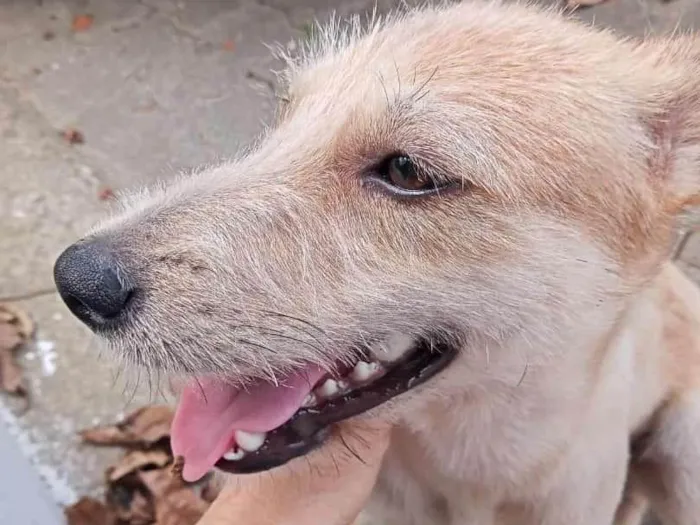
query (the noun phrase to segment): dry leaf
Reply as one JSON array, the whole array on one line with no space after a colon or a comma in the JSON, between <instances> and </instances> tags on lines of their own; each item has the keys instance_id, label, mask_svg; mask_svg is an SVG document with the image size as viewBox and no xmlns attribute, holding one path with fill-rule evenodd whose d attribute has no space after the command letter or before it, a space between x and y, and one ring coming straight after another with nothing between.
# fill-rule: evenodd
<instances>
[{"instance_id":1,"label":"dry leaf","mask_svg":"<svg viewBox=\"0 0 700 525\"><path fill-rule=\"evenodd\" d=\"M72 30L75 32L81 32L90 29L93 24L94 20L93 16L89 14L81 14L74 17L72 25Z\"/></svg>"},{"instance_id":2,"label":"dry leaf","mask_svg":"<svg viewBox=\"0 0 700 525\"><path fill-rule=\"evenodd\" d=\"M202 517L208 508L209 504L196 495L191 489L186 488L183 488L166 493L163 498L155 499L155 515L157 525L195 525Z\"/></svg>"},{"instance_id":3,"label":"dry leaf","mask_svg":"<svg viewBox=\"0 0 700 525\"><path fill-rule=\"evenodd\" d=\"M84 144L85 138L83 134L79 130L72 128L67 128L60 133L63 139L71 145Z\"/></svg>"},{"instance_id":4,"label":"dry leaf","mask_svg":"<svg viewBox=\"0 0 700 525\"><path fill-rule=\"evenodd\" d=\"M158 405L141 408L135 411L122 422L115 425L95 427L81 432L80 434L83 440L89 443L97 445L142 446L149 446L169 436L172 419L174 414L170 407L163 405Z\"/></svg>"},{"instance_id":5,"label":"dry leaf","mask_svg":"<svg viewBox=\"0 0 700 525\"><path fill-rule=\"evenodd\" d=\"M164 470L140 471L139 477L154 499L156 521L158 525L195 525L209 507L209 503L200 496L190 487L186 486L182 480L175 478L168 472Z\"/></svg>"},{"instance_id":6,"label":"dry leaf","mask_svg":"<svg viewBox=\"0 0 700 525\"><path fill-rule=\"evenodd\" d=\"M136 492L131 502L129 514L120 516L123 521L127 521L131 525L148 525L153 523L155 519L155 514L152 503L142 494L140 492Z\"/></svg>"},{"instance_id":7,"label":"dry leaf","mask_svg":"<svg viewBox=\"0 0 700 525\"><path fill-rule=\"evenodd\" d=\"M116 517L114 522L104 522L111 525L194 525L200 520L218 491L209 477L199 484L186 484L180 474L183 462L181 457L173 458L169 443L169 433L173 412L169 406L146 406L131 414L122 422L116 425L98 427L81 432L85 441L100 445L116 445L132 447L121 460L108 468L106 472L106 508ZM70 525L93 525L87 523L78 522ZM103 525L102 521L95 524Z\"/></svg>"},{"instance_id":8,"label":"dry leaf","mask_svg":"<svg viewBox=\"0 0 700 525\"><path fill-rule=\"evenodd\" d=\"M600 4L605 2L607 0L567 0L567 7L574 9L582 7L588 7Z\"/></svg>"},{"instance_id":9,"label":"dry leaf","mask_svg":"<svg viewBox=\"0 0 700 525\"><path fill-rule=\"evenodd\" d=\"M3 325L0 325L0 389L8 393L21 396L25 396L27 391L24 385L24 381L22 371L16 363L14 353L11 349L1 347L5 343L3 332L7 330Z\"/></svg>"},{"instance_id":10,"label":"dry leaf","mask_svg":"<svg viewBox=\"0 0 700 525\"><path fill-rule=\"evenodd\" d=\"M170 455L164 451L160 450L152 450L146 451L136 450L128 453L115 465L108 469L107 473L109 482L114 482L133 472L147 468L162 468L169 464L171 460Z\"/></svg>"},{"instance_id":11,"label":"dry leaf","mask_svg":"<svg viewBox=\"0 0 700 525\"><path fill-rule=\"evenodd\" d=\"M35 327L33 322L27 313L23 310L6 303L0 303L0 323L6 323L14 325L22 338L26 340L30 339L34 333Z\"/></svg>"},{"instance_id":12,"label":"dry leaf","mask_svg":"<svg viewBox=\"0 0 700 525\"><path fill-rule=\"evenodd\" d=\"M12 352L18 348L25 341L16 327L10 323L0 321L0 349L8 353Z\"/></svg>"},{"instance_id":13,"label":"dry leaf","mask_svg":"<svg viewBox=\"0 0 700 525\"><path fill-rule=\"evenodd\" d=\"M99 427L95 427L81 431L80 434L81 438L86 442L95 445L105 445L109 446L118 445L131 445L135 444L133 438L131 442L125 438L123 431L116 426L101 426Z\"/></svg>"},{"instance_id":14,"label":"dry leaf","mask_svg":"<svg viewBox=\"0 0 700 525\"><path fill-rule=\"evenodd\" d=\"M171 474L176 477L182 479L182 474L184 467L184 456L176 456L171 467Z\"/></svg>"},{"instance_id":15,"label":"dry leaf","mask_svg":"<svg viewBox=\"0 0 700 525\"><path fill-rule=\"evenodd\" d=\"M84 497L72 506L66 508L64 512L67 520L68 525L116 525L116 516L108 507L98 500L88 497Z\"/></svg>"},{"instance_id":16,"label":"dry leaf","mask_svg":"<svg viewBox=\"0 0 700 525\"><path fill-rule=\"evenodd\" d=\"M131 518L135 514L141 515L145 512L154 517L152 504L144 510L142 504L142 499L148 499L146 495L141 493L141 486L135 474L125 477L114 483L108 483L105 498L107 506L115 513L120 524L125 523L130 523Z\"/></svg>"},{"instance_id":17,"label":"dry leaf","mask_svg":"<svg viewBox=\"0 0 700 525\"><path fill-rule=\"evenodd\" d=\"M31 336L34 330L34 324L25 312L7 304L0 304L0 389L8 393L25 397L27 393L22 372L16 362L16 350L22 346Z\"/></svg>"},{"instance_id":18,"label":"dry leaf","mask_svg":"<svg viewBox=\"0 0 700 525\"><path fill-rule=\"evenodd\" d=\"M168 469L159 469L157 470L142 471L138 472L138 477L143 486L153 498L157 499L162 497L168 493L181 488L185 485L184 481L176 478L172 476Z\"/></svg>"},{"instance_id":19,"label":"dry leaf","mask_svg":"<svg viewBox=\"0 0 700 525\"><path fill-rule=\"evenodd\" d=\"M231 52L235 50L235 44L233 40L227 40L223 42L222 46L223 50Z\"/></svg>"},{"instance_id":20,"label":"dry leaf","mask_svg":"<svg viewBox=\"0 0 700 525\"><path fill-rule=\"evenodd\" d=\"M155 512L153 504L146 495L142 494L136 487L127 488L120 486L112 487L107 499L110 507L116 515L118 520L119 525L149 525L153 523L155 519ZM119 494L115 494L115 489L125 491Z\"/></svg>"}]
</instances>

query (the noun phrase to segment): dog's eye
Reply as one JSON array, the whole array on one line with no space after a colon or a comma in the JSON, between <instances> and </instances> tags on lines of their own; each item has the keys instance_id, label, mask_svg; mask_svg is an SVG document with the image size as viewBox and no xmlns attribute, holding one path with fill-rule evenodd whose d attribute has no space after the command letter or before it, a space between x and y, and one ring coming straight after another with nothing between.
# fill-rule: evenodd
<instances>
[{"instance_id":1,"label":"dog's eye","mask_svg":"<svg viewBox=\"0 0 700 525\"><path fill-rule=\"evenodd\" d=\"M390 159L387 166L387 178L390 183L402 189L412 191L423 190L432 185L432 180L421 177L414 163L407 156L398 156Z\"/></svg>"},{"instance_id":2,"label":"dog's eye","mask_svg":"<svg viewBox=\"0 0 700 525\"><path fill-rule=\"evenodd\" d=\"M387 157L380 163L372 167L370 172L365 175L364 182L377 186L394 196L408 198L422 197L437 194L443 190L447 190L453 187L453 183L432 172L430 168L422 165L407 155L398 153Z\"/></svg>"},{"instance_id":3,"label":"dog's eye","mask_svg":"<svg viewBox=\"0 0 700 525\"><path fill-rule=\"evenodd\" d=\"M422 173L418 166L408 157L404 155L397 155L388 159L379 167L378 172L385 184L405 194L424 194L432 191L436 189L436 185L432 178Z\"/></svg>"}]
</instances>

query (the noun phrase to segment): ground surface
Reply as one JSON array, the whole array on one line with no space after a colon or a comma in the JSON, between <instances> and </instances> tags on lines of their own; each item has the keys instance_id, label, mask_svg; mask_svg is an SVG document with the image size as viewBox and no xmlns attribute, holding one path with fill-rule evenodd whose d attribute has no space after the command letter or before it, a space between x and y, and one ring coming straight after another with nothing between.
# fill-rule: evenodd
<instances>
[{"instance_id":1,"label":"ground surface","mask_svg":"<svg viewBox=\"0 0 700 525\"><path fill-rule=\"evenodd\" d=\"M81 449L74 431L132 409L150 398L142 387L129 402L137 378L116 378L88 332L66 313L52 287L51 264L60 250L77 238L109 208L98 196L107 188L123 188L148 182L231 155L257 132L272 110L274 77L269 71L274 65L263 42L286 42L301 35L314 15L323 19L332 8L344 13L360 12L374 5L372 0L0 0L0 300L14 301L31 312L39 327L36 344L23 353L34 401L31 410L21 417L14 401L0 398L0 416L6 428L0 430L0 463L6 468L5 456L14 458L18 471L32 463L25 476L0 481L0 522L50 524L39 500L44 497L65 505L78 495L95 491L102 479L102 467L109 453ZM700 0L679 0L669 3L641 0L612 0L607 4L581 13L582 17L633 35L700 26ZM700 238L691 240L683 255L687 270L700 280ZM57 132L70 126L82 131L86 143L70 146ZM75 16L87 14L94 18L90 27L78 32L71 29ZM36 518L14 513L19 506L37 511Z\"/></svg>"}]
</instances>

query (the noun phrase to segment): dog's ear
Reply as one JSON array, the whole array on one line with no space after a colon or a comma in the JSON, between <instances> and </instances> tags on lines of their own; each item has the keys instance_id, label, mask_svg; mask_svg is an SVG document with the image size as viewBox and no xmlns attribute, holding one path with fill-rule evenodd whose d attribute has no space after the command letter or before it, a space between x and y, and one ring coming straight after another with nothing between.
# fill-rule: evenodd
<instances>
[{"instance_id":1,"label":"dog's ear","mask_svg":"<svg viewBox=\"0 0 700 525\"><path fill-rule=\"evenodd\" d=\"M647 78L654 86L647 94L645 107L649 111L645 119L653 145L652 153L649 157L649 173L653 184L661 189L665 196L665 207L667 212L677 214L690 207L700 204L700 38L688 36L653 42L654 50L644 58L653 62L653 71Z\"/></svg>"}]
</instances>

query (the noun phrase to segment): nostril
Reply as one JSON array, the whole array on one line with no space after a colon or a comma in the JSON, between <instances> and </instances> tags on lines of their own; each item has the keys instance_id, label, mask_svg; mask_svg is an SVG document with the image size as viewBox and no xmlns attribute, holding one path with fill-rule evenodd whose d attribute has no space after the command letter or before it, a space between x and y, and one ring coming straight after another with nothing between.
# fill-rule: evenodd
<instances>
[{"instance_id":1,"label":"nostril","mask_svg":"<svg viewBox=\"0 0 700 525\"><path fill-rule=\"evenodd\" d=\"M81 319L89 317L89 313L88 309L80 300L70 294L66 294L61 296L64 302L71 312L77 317Z\"/></svg>"},{"instance_id":2,"label":"nostril","mask_svg":"<svg viewBox=\"0 0 700 525\"><path fill-rule=\"evenodd\" d=\"M93 328L101 327L108 320L116 318L124 311L131 299L134 291L115 256L105 244L97 240L79 242L71 246L60 255L54 267L54 277L58 291L66 305L74 315Z\"/></svg>"}]
</instances>

